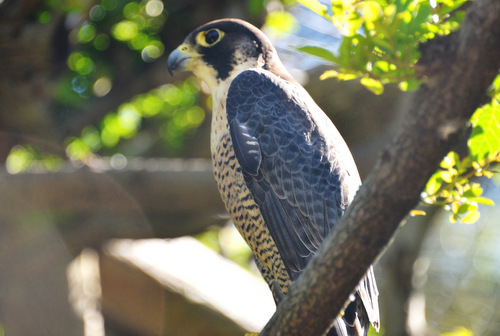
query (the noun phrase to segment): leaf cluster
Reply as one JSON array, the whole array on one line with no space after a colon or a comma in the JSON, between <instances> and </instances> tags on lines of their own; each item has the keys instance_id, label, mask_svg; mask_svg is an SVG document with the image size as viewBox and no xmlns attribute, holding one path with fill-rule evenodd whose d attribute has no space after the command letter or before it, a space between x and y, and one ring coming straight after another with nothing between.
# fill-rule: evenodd
<instances>
[{"instance_id":1,"label":"leaf cluster","mask_svg":"<svg viewBox=\"0 0 500 336\"><path fill-rule=\"evenodd\" d=\"M457 29L464 16L463 12L458 10L465 0L437 0L433 1L423 0L332 0L329 8L316 0L298 0L304 5L336 26L343 34L342 42L337 55L323 48L316 46L302 46L297 49L336 64L337 70L328 70L320 77L324 79L333 77L342 80L360 79L362 84L375 94L381 94L385 83L398 83L402 90L413 90L419 87L419 81L416 76L414 66L419 57L418 44L439 35L445 35Z\"/></svg>"},{"instance_id":2,"label":"leaf cluster","mask_svg":"<svg viewBox=\"0 0 500 336\"><path fill-rule=\"evenodd\" d=\"M492 200L482 196L483 190L479 183L471 183L470 180L475 177L482 177L491 178L495 172L495 166L500 160L500 74L495 80L491 94L492 98L491 102L476 110L471 119L472 130L468 143L469 155L461 159L456 152L450 152L443 160L440 165L440 169L430 178L422 195L423 201L428 204L443 206L452 213L449 219L453 222L460 220L465 223L475 223L479 218L478 204L494 205Z\"/></svg>"}]
</instances>

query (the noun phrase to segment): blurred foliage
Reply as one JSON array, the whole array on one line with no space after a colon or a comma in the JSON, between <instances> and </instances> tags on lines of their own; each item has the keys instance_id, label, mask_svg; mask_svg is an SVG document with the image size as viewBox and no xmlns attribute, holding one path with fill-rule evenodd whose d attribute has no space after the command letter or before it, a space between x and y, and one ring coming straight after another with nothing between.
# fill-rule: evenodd
<instances>
[{"instance_id":1,"label":"blurred foliage","mask_svg":"<svg viewBox=\"0 0 500 336\"><path fill-rule=\"evenodd\" d=\"M46 0L46 9L39 13L39 22L48 23L52 12L62 12L79 23L74 26L69 35L70 41L74 47L67 60L68 67L71 71L66 74L60 82L57 100L63 106L77 106L92 98L105 96L112 87L116 69L115 62L110 48L117 43L124 43L131 51L132 66L140 67L142 62L151 62L159 58L164 53L164 46L160 39L159 34L165 22L167 15L162 2L157 0L142 1L138 2L134 1L102 0L94 3L91 8L85 7L86 2L74 1Z\"/></svg>"},{"instance_id":2,"label":"blurred foliage","mask_svg":"<svg viewBox=\"0 0 500 336\"><path fill-rule=\"evenodd\" d=\"M491 178L495 172L495 165L500 162L500 74L494 81L490 94L491 102L476 110L471 119L472 130L468 142L469 155L463 158L454 152L450 152L443 160L440 165L440 169L430 178L422 195L423 201L428 204L440 205L451 212L450 220L454 222L460 220L465 223L475 223L479 218L478 204L494 205L493 201L482 196L483 190L478 183L471 183L470 180L474 177L482 177Z\"/></svg>"},{"instance_id":3,"label":"blurred foliage","mask_svg":"<svg viewBox=\"0 0 500 336\"><path fill-rule=\"evenodd\" d=\"M63 164L63 159L51 153L40 153L31 146L27 145L17 145L12 148L6 162L6 168L9 173L14 174L27 170L34 170L55 171L61 168Z\"/></svg>"},{"instance_id":4,"label":"blurred foliage","mask_svg":"<svg viewBox=\"0 0 500 336\"><path fill-rule=\"evenodd\" d=\"M252 252L235 227L231 222L222 227L218 226L213 226L204 232L197 235L195 237L206 246L213 250L218 252L222 255L234 261L244 268L249 269L250 265L253 260L252 256Z\"/></svg>"},{"instance_id":5,"label":"blurred foliage","mask_svg":"<svg viewBox=\"0 0 500 336\"><path fill-rule=\"evenodd\" d=\"M320 77L324 79L334 77L340 80L350 80L359 78L364 86L375 94L382 94L386 83L398 83L402 90L414 90L420 85L414 67L419 57L418 44L433 38L437 35L445 35L457 29L464 16L464 12L458 9L467 0L332 0L329 7L316 0L297 0L302 4L337 27L343 35L342 43L337 55L323 48L316 46L301 46L299 50L336 64L336 70L328 70Z\"/></svg>"},{"instance_id":6,"label":"blurred foliage","mask_svg":"<svg viewBox=\"0 0 500 336\"><path fill-rule=\"evenodd\" d=\"M205 118L205 110L198 105L199 91L198 83L193 77L175 84L166 84L149 92L135 97L119 106L116 112L108 113L99 126L89 126L82 130L81 136L67 139L66 149L69 158L73 160L83 160L104 147L111 148L116 146L121 139L129 139L137 135L143 119L155 117L161 123L160 136L171 150L181 149L188 137L198 128Z\"/></svg>"},{"instance_id":7,"label":"blurred foliage","mask_svg":"<svg viewBox=\"0 0 500 336\"><path fill-rule=\"evenodd\" d=\"M91 3L79 1L46 0L36 16L40 24L50 24L58 14L63 14L70 29L69 36L71 51L67 58L67 69L58 80L55 87L55 107L60 119L73 118L72 111L78 110L94 100L108 95L120 79L119 66L116 57L125 55L129 71L136 72L146 67L148 63L156 61L165 51L160 35L169 14L166 10L162 1L156 0L129 1L109 0L99 0ZM145 118L153 118L157 134L153 135L171 155L178 155L205 119L206 102L201 101L199 82L193 78L189 78L184 81L165 85L134 97L120 105L115 111L111 111L98 123L84 128L80 135L66 139L64 143L68 157L72 160L86 160L95 153L113 154L121 140L134 138L141 130ZM8 161L8 168L11 173L17 173L43 165L55 169L53 155L37 153L31 146L17 146L11 150ZM248 4L255 12L262 8L262 0L249 0Z\"/></svg>"},{"instance_id":8,"label":"blurred foliage","mask_svg":"<svg viewBox=\"0 0 500 336\"><path fill-rule=\"evenodd\" d=\"M440 336L474 336L474 333L470 330L464 327L457 327L452 331L444 333Z\"/></svg>"}]
</instances>

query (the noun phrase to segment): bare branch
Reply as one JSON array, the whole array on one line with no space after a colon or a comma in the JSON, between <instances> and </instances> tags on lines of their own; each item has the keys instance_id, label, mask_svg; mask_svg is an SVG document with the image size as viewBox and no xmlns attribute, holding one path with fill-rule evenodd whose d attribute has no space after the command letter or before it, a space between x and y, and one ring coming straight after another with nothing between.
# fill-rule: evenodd
<instances>
[{"instance_id":1,"label":"bare branch","mask_svg":"<svg viewBox=\"0 0 500 336\"><path fill-rule=\"evenodd\" d=\"M369 266L373 263L389 242L400 223L419 200L419 194L445 154L449 151L463 132L470 117L481 101L500 67L500 2L496 0L477 0L471 7L459 32L429 45L424 52L424 66L430 69L428 78L417 92L402 127L381 155L376 166L360 190L339 224L331 233L299 279L294 284L261 335L321 335L328 327Z\"/></svg>"}]
</instances>

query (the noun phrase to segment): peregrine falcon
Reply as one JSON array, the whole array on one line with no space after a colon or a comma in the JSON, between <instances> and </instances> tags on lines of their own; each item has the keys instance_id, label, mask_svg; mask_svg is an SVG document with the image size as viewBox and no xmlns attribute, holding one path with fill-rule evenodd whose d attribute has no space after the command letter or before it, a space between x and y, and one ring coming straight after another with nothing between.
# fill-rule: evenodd
<instances>
[{"instance_id":1,"label":"peregrine falcon","mask_svg":"<svg viewBox=\"0 0 500 336\"><path fill-rule=\"evenodd\" d=\"M317 105L306 91L285 69L269 39L253 25L239 19L223 19L210 22L192 31L180 46L171 53L168 59L168 71L189 70L208 85L213 99L213 111L211 129L211 151L214 174L220 193L228 211L237 228L253 252L262 275L269 285L277 305L286 293L291 283L298 278L332 227L336 225L361 183L355 163L345 142L331 121ZM353 294L343 313L336 318L328 335L366 335L370 324L379 329L378 291L371 266Z\"/></svg>"}]
</instances>

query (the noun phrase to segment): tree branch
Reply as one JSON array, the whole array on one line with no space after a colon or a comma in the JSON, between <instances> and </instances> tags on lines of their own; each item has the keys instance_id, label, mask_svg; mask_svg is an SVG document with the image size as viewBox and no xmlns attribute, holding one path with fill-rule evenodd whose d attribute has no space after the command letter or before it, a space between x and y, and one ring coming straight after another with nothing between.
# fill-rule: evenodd
<instances>
[{"instance_id":1,"label":"tree branch","mask_svg":"<svg viewBox=\"0 0 500 336\"><path fill-rule=\"evenodd\" d=\"M500 2L496 0L477 0L471 7L459 31L428 46L422 58L426 61L422 66L427 67L429 76L416 93L403 126L380 157L376 166L358 193L338 225L325 240L320 249L301 276L292 286L286 298L279 307L260 335L321 335L326 330L366 271L388 244L399 224L418 202L420 193L430 176L437 168L442 158L456 142L474 111L479 105L500 67Z\"/></svg>"}]
</instances>

